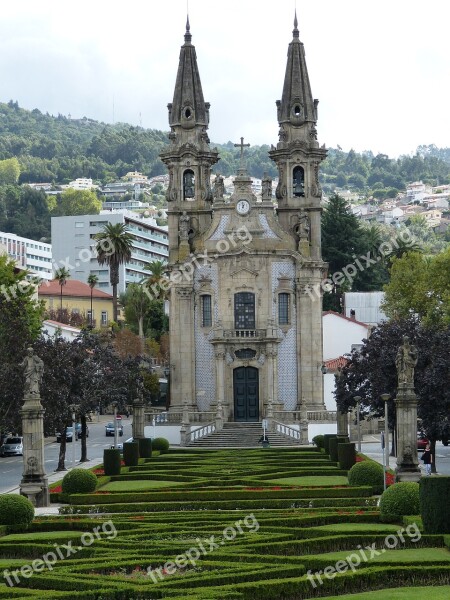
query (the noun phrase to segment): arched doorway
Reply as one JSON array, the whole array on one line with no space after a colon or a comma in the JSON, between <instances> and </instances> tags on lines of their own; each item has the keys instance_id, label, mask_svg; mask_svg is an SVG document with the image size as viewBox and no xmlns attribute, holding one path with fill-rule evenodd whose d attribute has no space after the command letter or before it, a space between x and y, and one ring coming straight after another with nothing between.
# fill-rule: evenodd
<instances>
[{"instance_id":1,"label":"arched doorway","mask_svg":"<svg viewBox=\"0 0 450 600\"><path fill-rule=\"evenodd\" d=\"M259 422L259 373L257 368L251 367L239 367L233 370L234 413L234 421Z\"/></svg>"}]
</instances>

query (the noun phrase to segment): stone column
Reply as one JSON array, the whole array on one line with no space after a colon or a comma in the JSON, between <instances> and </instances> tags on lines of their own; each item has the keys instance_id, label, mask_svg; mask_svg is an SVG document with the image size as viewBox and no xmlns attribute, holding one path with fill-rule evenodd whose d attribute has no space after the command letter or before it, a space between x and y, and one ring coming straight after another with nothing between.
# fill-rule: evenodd
<instances>
[{"instance_id":1,"label":"stone column","mask_svg":"<svg viewBox=\"0 0 450 600\"><path fill-rule=\"evenodd\" d=\"M349 434L348 417L348 412L342 413L337 408L337 435L340 436L348 436Z\"/></svg>"},{"instance_id":2,"label":"stone column","mask_svg":"<svg viewBox=\"0 0 450 600\"><path fill-rule=\"evenodd\" d=\"M186 398L183 403L182 417L182 421L180 431L180 446L187 446L190 441L190 436L191 428L189 418L189 406L188 401Z\"/></svg>"},{"instance_id":3,"label":"stone column","mask_svg":"<svg viewBox=\"0 0 450 600\"><path fill-rule=\"evenodd\" d=\"M133 401L133 411L132 432L134 440L141 439L145 438L144 429L145 424L145 420L144 409L145 405L142 399L137 399Z\"/></svg>"},{"instance_id":4,"label":"stone column","mask_svg":"<svg viewBox=\"0 0 450 600\"><path fill-rule=\"evenodd\" d=\"M223 344L219 344L215 349L216 384L217 415L219 414L219 406L220 408L222 423L223 426L223 413L225 380L225 361L226 353ZM217 420L219 417L217 416Z\"/></svg>"},{"instance_id":5,"label":"stone column","mask_svg":"<svg viewBox=\"0 0 450 600\"><path fill-rule=\"evenodd\" d=\"M417 439L417 398L413 386L405 384L401 384L398 388L396 400L397 444L397 455L396 482L407 481L418 482L421 476L420 470L418 464Z\"/></svg>"},{"instance_id":6,"label":"stone column","mask_svg":"<svg viewBox=\"0 0 450 600\"><path fill-rule=\"evenodd\" d=\"M20 494L27 497L36 507L45 507L50 505L48 483L48 479L45 472L44 465L44 444L43 421L44 410L41 404L40 397L31 394L25 396L25 401L20 413L22 417L23 447L23 456L24 470L22 479L20 485Z\"/></svg>"}]
</instances>

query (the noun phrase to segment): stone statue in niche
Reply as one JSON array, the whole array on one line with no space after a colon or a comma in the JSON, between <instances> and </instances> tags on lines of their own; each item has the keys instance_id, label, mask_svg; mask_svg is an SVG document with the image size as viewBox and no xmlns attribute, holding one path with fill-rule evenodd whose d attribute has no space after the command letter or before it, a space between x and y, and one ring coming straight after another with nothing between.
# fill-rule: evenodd
<instances>
[{"instance_id":1,"label":"stone statue in niche","mask_svg":"<svg viewBox=\"0 0 450 600\"><path fill-rule=\"evenodd\" d=\"M225 191L224 184L224 178L219 174L217 174L214 181L214 188L213 195L215 200L223 200L224 195Z\"/></svg>"},{"instance_id":2,"label":"stone statue in niche","mask_svg":"<svg viewBox=\"0 0 450 600\"><path fill-rule=\"evenodd\" d=\"M272 197L272 178L268 177L266 173L265 172L262 181L262 200L268 200L270 201Z\"/></svg>"},{"instance_id":3,"label":"stone statue in niche","mask_svg":"<svg viewBox=\"0 0 450 600\"><path fill-rule=\"evenodd\" d=\"M298 219L297 232L301 240L304 239L309 240L310 236L310 231L311 227L310 218L306 212L307 211L300 211L298 214Z\"/></svg>"},{"instance_id":4,"label":"stone statue in niche","mask_svg":"<svg viewBox=\"0 0 450 600\"><path fill-rule=\"evenodd\" d=\"M179 234L180 240L185 240L187 241L189 237L189 230L190 218L184 210L182 214L179 218Z\"/></svg>"},{"instance_id":5,"label":"stone statue in niche","mask_svg":"<svg viewBox=\"0 0 450 600\"><path fill-rule=\"evenodd\" d=\"M398 375L398 383L399 387L402 386L414 387L414 369L418 361L418 351L416 346L410 344L410 340L408 336L403 336L403 344L399 347L396 358L396 364Z\"/></svg>"},{"instance_id":6,"label":"stone statue in niche","mask_svg":"<svg viewBox=\"0 0 450 600\"><path fill-rule=\"evenodd\" d=\"M44 363L34 352L33 347L28 347L26 356L20 365L23 369L25 379L24 392L25 396L30 395L39 396L40 390L40 384L42 380L44 368Z\"/></svg>"}]
</instances>

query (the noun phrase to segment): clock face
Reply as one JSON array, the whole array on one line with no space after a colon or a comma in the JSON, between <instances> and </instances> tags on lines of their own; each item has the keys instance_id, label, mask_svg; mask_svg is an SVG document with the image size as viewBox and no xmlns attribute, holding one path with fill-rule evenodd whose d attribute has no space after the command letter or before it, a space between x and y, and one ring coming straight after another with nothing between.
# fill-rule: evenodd
<instances>
[{"instance_id":1,"label":"clock face","mask_svg":"<svg viewBox=\"0 0 450 600\"><path fill-rule=\"evenodd\" d=\"M246 200L239 200L236 205L236 209L239 214L244 215L248 213L250 209L250 205L248 201Z\"/></svg>"}]
</instances>

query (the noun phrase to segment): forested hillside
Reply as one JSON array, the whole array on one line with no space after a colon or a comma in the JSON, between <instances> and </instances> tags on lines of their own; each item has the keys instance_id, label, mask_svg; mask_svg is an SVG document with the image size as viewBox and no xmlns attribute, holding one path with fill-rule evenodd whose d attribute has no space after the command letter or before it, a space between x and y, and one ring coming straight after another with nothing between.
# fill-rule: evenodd
<instances>
[{"instance_id":1,"label":"forested hillside","mask_svg":"<svg viewBox=\"0 0 450 600\"><path fill-rule=\"evenodd\" d=\"M0 160L17 157L20 163L19 183L36 182L51 182L63 184L78 177L89 177L100 183L106 183L118 179L130 170L137 170L149 176L165 173L165 168L157 156L168 140L166 132L132 126L122 123L111 125L88 119L71 119L62 115L56 117L42 113L37 109L30 111L20 108L16 102L11 101L6 104L0 102ZM439 149L432 145L419 147L415 156L403 156L394 160L383 154L374 156L371 152L357 153L352 150L347 153L338 148L329 150L328 157L321 167L321 180L325 192L330 193L337 187L346 187L381 198L390 196L403 189L408 182L419 180L435 185L450 182L450 148ZM246 154L247 165L250 175L261 178L265 171L274 178L277 174L275 167L268 155L269 146L251 146ZM238 168L239 152L231 142L220 144L213 141L211 146L217 146L221 159L214 169L226 176L234 174Z\"/></svg>"}]
</instances>

